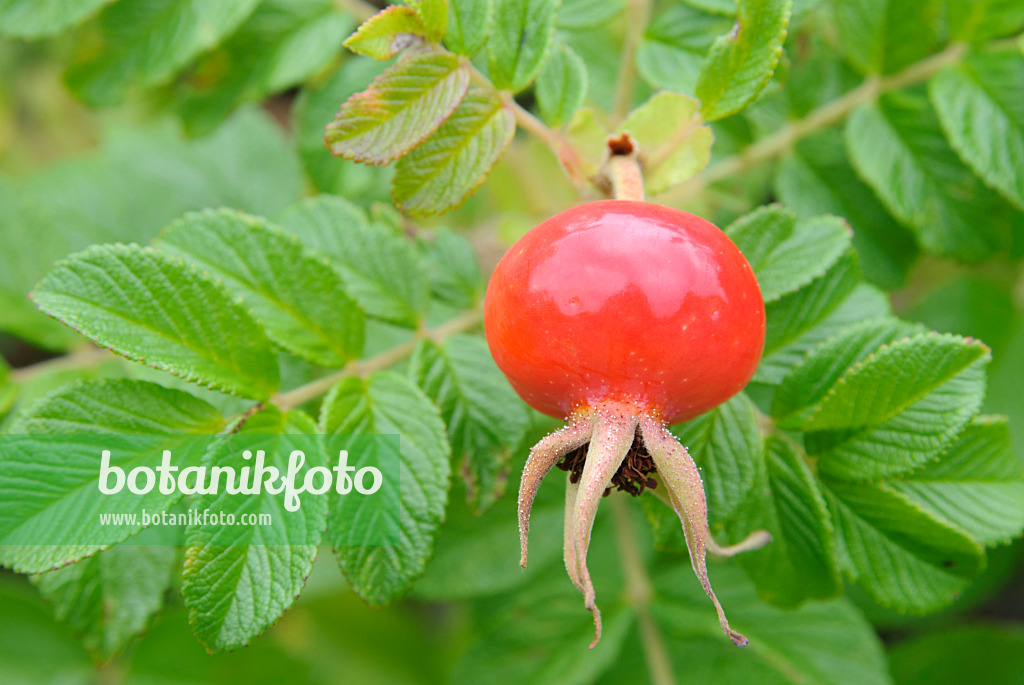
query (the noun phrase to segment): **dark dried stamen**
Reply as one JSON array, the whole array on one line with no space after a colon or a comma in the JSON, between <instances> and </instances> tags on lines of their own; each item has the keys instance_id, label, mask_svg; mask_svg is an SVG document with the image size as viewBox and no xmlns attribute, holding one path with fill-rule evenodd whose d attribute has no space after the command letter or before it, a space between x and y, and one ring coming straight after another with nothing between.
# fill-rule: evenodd
<instances>
[{"instance_id":1,"label":"dark dried stamen","mask_svg":"<svg viewBox=\"0 0 1024 685\"><path fill-rule=\"evenodd\" d=\"M614 488L628 493L633 496L638 496L646 489L654 489L658 481L648 476L656 471L655 463L644 446L638 433L625 458L613 477L611 482L612 486L605 490L605 497ZM557 465L561 470L569 472L570 482L575 483L579 482L585 463L587 446L584 445L568 453Z\"/></svg>"}]
</instances>

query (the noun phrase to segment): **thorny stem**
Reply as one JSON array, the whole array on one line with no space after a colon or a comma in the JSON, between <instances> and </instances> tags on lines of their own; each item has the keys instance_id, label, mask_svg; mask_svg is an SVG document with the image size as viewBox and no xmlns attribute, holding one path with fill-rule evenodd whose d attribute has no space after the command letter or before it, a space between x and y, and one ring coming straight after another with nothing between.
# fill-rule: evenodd
<instances>
[{"instance_id":1,"label":"thorny stem","mask_svg":"<svg viewBox=\"0 0 1024 685\"><path fill-rule=\"evenodd\" d=\"M482 310L472 309L435 328L417 330L414 338L367 359L353 361L338 371L286 392L277 394L269 401L281 410L287 410L300 405L325 393L342 379L351 376L365 376L375 371L384 369L400 361L411 354L421 340L427 339L439 342L455 334L469 330L478 325L482 318Z\"/></svg>"},{"instance_id":2,"label":"thorny stem","mask_svg":"<svg viewBox=\"0 0 1024 685\"><path fill-rule=\"evenodd\" d=\"M651 6L650 0L629 0L626 10L627 25L621 63L616 82L614 106L614 116L616 121L622 121L629 112L633 99L637 74L636 65L636 53L648 23Z\"/></svg>"},{"instance_id":3,"label":"thorny stem","mask_svg":"<svg viewBox=\"0 0 1024 685\"><path fill-rule=\"evenodd\" d=\"M671 685L676 682L664 640L658 627L649 612L649 606L654 595L652 584L648 576L638 547L636 543L629 509L624 496L617 494L610 498L622 565L625 578L627 597L636 614L646 661L651 681L655 685Z\"/></svg>"},{"instance_id":4,"label":"thorny stem","mask_svg":"<svg viewBox=\"0 0 1024 685\"><path fill-rule=\"evenodd\" d=\"M547 126L529 111L517 103L511 93L507 91L498 93L505 105L513 114L517 126L535 136L545 144L565 168L567 178L573 185L577 191L582 193L586 187L585 175L578 167L579 155L568 140ZM484 77L474 70L474 80L483 80L493 91L494 87Z\"/></svg>"},{"instance_id":5,"label":"thorny stem","mask_svg":"<svg viewBox=\"0 0 1024 685\"><path fill-rule=\"evenodd\" d=\"M732 177L761 163L782 155L789 151L796 142L841 121L856 107L874 101L882 94L922 82L942 68L960 61L968 53L968 47L962 43L953 43L943 51L922 60L893 75L883 77L871 76L858 87L837 99L814 110L804 117L781 128L773 134L753 144L738 154L726 158L708 168L667 196L670 204L681 203L699 194L709 185Z\"/></svg>"}]
</instances>

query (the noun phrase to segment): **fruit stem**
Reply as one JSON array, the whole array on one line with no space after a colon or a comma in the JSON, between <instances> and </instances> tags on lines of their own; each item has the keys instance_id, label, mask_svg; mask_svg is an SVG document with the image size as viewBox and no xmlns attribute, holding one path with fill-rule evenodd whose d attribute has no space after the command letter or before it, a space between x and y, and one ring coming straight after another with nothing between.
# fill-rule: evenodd
<instances>
[{"instance_id":1,"label":"fruit stem","mask_svg":"<svg viewBox=\"0 0 1024 685\"><path fill-rule=\"evenodd\" d=\"M641 201L645 199L642 170L638 161L633 154L627 155L612 155L605 164L604 173L610 183L611 189L611 196L615 199Z\"/></svg>"}]
</instances>

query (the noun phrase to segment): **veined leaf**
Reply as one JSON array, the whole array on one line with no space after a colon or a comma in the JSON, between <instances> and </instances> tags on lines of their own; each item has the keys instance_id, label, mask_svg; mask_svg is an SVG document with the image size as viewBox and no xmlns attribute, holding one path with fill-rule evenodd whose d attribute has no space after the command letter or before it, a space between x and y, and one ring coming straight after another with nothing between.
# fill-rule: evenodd
<instances>
[{"instance_id":1,"label":"veined leaf","mask_svg":"<svg viewBox=\"0 0 1024 685\"><path fill-rule=\"evenodd\" d=\"M469 502L479 511L485 509L501 495L508 469L508 450L521 441L529 425L529 417L525 407L494 363L482 337L469 335L455 335L440 345L426 340L418 346L409 363L409 375L440 408L453 454L460 459L461 474L466 479Z\"/></svg>"},{"instance_id":2,"label":"veined leaf","mask_svg":"<svg viewBox=\"0 0 1024 685\"><path fill-rule=\"evenodd\" d=\"M471 89L452 114L430 138L398 162L393 183L393 195L397 204L405 211L415 217L436 214L457 207L480 185L511 141L515 128L513 115L496 96L484 89Z\"/></svg>"},{"instance_id":3,"label":"veined leaf","mask_svg":"<svg viewBox=\"0 0 1024 685\"><path fill-rule=\"evenodd\" d=\"M714 137L710 127L703 125L698 114L700 103L689 96L662 91L633 111L622 124L620 130L629 132L638 145L640 155L645 165L645 184L651 193L658 193L693 176L707 166Z\"/></svg>"},{"instance_id":4,"label":"veined leaf","mask_svg":"<svg viewBox=\"0 0 1024 685\"><path fill-rule=\"evenodd\" d=\"M844 574L859 585L880 604L917 612L933 611L951 602L984 567L985 559L982 548L963 532L930 516L908 498L881 485L841 483L829 479L824 481L826 498L837 534L840 564Z\"/></svg>"},{"instance_id":5,"label":"veined leaf","mask_svg":"<svg viewBox=\"0 0 1024 685\"><path fill-rule=\"evenodd\" d=\"M959 65L948 67L937 73L929 83L931 100L953 147L977 174L1020 208L1024 210L1024 56L1017 49L972 55Z\"/></svg>"},{"instance_id":6,"label":"veined leaf","mask_svg":"<svg viewBox=\"0 0 1024 685\"><path fill-rule=\"evenodd\" d=\"M352 36L345 40L344 45L352 51L379 60L390 59L403 50L423 43L426 39L427 29L417 12L413 8L393 4L364 22Z\"/></svg>"},{"instance_id":7,"label":"veined leaf","mask_svg":"<svg viewBox=\"0 0 1024 685\"><path fill-rule=\"evenodd\" d=\"M825 274L808 285L767 305L766 309L767 325L764 357L754 377L755 382L778 384L809 350L847 326L863 320L891 314L891 307L885 294L870 286L859 282L859 266L855 254L848 253L832 266Z\"/></svg>"},{"instance_id":8,"label":"veined leaf","mask_svg":"<svg viewBox=\"0 0 1024 685\"><path fill-rule=\"evenodd\" d=\"M489 75L496 88L518 92L529 86L537 75L554 41L555 21L559 5L558 0L492 0L494 6L490 37L487 42Z\"/></svg>"},{"instance_id":9,"label":"veined leaf","mask_svg":"<svg viewBox=\"0 0 1024 685\"><path fill-rule=\"evenodd\" d=\"M0 35L24 39L36 39L58 34L83 21L99 10L103 5L108 4L114 0L0 0Z\"/></svg>"},{"instance_id":10,"label":"veined leaf","mask_svg":"<svg viewBox=\"0 0 1024 685\"><path fill-rule=\"evenodd\" d=\"M325 260L318 259L295 238L264 220L225 210L188 215L164 229L155 245L160 248L178 254L220 280L242 298L273 341L282 348L321 366L340 366L361 354L363 342L363 313L347 293L339 275Z\"/></svg>"},{"instance_id":11,"label":"veined leaf","mask_svg":"<svg viewBox=\"0 0 1024 685\"><path fill-rule=\"evenodd\" d=\"M782 684L798 682L825 685L846 685L853 682L866 685L890 685L883 647L871 626L849 600L842 598L826 602L809 602L796 609L785 610L766 605L759 597L754 587L734 564L710 564L711 579L734 627L750 639L748 649L738 650L722 637L715 614L685 561L673 558L660 560L654 581L659 602L652 604L651 614L662 629L675 673L680 682L726 685L742 682Z\"/></svg>"},{"instance_id":12,"label":"veined leaf","mask_svg":"<svg viewBox=\"0 0 1024 685\"><path fill-rule=\"evenodd\" d=\"M965 41L982 41L1018 33L1024 25L1024 6L1016 0L948 0L945 2L950 30L954 39Z\"/></svg>"},{"instance_id":13,"label":"veined leaf","mask_svg":"<svg viewBox=\"0 0 1024 685\"><path fill-rule=\"evenodd\" d=\"M182 592L193 632L208 650L219 651L243 646L273 623L289 608L304 586L317 554L320 536L326 525L327 497L306 495L298 511L290 512L285 509L284 497L264 491L260 495L240 496L224 492L197 496L195 508L216 516L272 516L273 525L222 525L216 519L210 524L191 525L187 530ZM287 435L312 435L317 431L313 420L300 412L283 413L272 406L249 417L235 436L261 436L245 445L266 451L268 467L288 471L289 456L295 447ZM215 448L209 465L234 467L239 459L237 450ZM310 467L327 465L322 452L304 450L305 466L297 475L296 483L301 483Z\"/></svg>"},{"instance_id":14,"label":"veined leaf","mask_svg":"<svg viewBox=\"0 0 1024 685\"><path fill-rule=\"evenodd\" d=\"M440 227L433 230L433 236L425 238L421 236L418 245L422 260L427 270L433 297L446 304L462 309L468 309L477 305L483 294L483 281L478 261L472 246L464 236L444 227Z\"/></svg>"},{"instance_id":15,"label":"veined leaf","mask_svg":"<svg viewBox=\"0 0 1024 685\"><path fill-rule=\"evenodd\" d=\"M278 219L281 226L298 237L305 246L326 255L341 277L347 291L369 316L407 327L416 327L429 303L429 286L425 272L411 244L378 224L368 223L363 212L341 197L321 196L309 199L285 212Z\"/></svg>"},{"instance_id":16,"label":"veined leaf","mask_svg":"<svg viewBox=\"0 0 1024 685\"><path fill-rule=\"evenodd\" d=\"M725 522L733 515L754 486L763 447L757 425L754 406L745 394L741 393L719 407L687 423L672 427L672 431L686 447L703 473L709 509L716 522Z\"/></svg>"},{"instance_id":17,"label":"veined leaf","mask_svg":"<svg viewBox=\"0 0 1024 685\"><path fill-rule=\"evenodd\" d=\"M940 459L900 479L887 482L890 488L910 499L935 516L964 531L980 543L987 545L1003 544L1020 535L1024 527L1024 472L1012 450L1007 420L1003 417L977 417L960 435L957 440Z\"/></svg>"},{"instance_id":18,"label":"veined leaf","mask_svg":"<svg viewBox=\"0 0 1024 685\"><path fill-rule=\"evenodd\" d=\"M390 181L393 174L393 167L370 166L336 158L324 152L324 124L338 111L338 102L343 102L364 88L384 70L384 64L371 60L351 59L344 61L340 68L321 85L308 85L302 89L295 103L293 121L296 131L297 147L304 168L315 189L320 192L337 194L359 199L362 204L390 200Z\"/></svg>"},{"instance_id":19,"label":"veined leaf","mask_svg":"<svg viewBox=\"0 0 1024 685\"><path fill-rule=\"evenodd\" d=\"M170 586L177 555L176 547L168 543L151 545L133 544L118 545L74 564L31 577L41 595L51 603L57 619L66 623L81 638L84 645L101 660L106 660L122 649L130 640L144 630L153 616L163 607L164 598Z\"/></svg>"},{"instance_id":20,"label":"veined leaf","mask_svg":"<svg viewBox=\"0 0 1024 685\"><path fill-rule=\"evenodd\" d=\"M186 393L143 381L109 380L79 383L51 393L15 417L5 432L39 436L35 449L28 443L3 455L0 465L5 475L0 484L0 562L19 571L35 573L51 570L88 556L109 545L98 542L99 536L112 545L140 531L142 524L98 528L98 514L124 512L126 499L102 494L96 486L99 456L94 444L76 445L73 435L168 435L169 444L176 444L174 436L215 433L223 427L224 419L212 406ZM165 495L155 490L145 495L128 494L133 507L145 508L150 514L164 511L180 498L180 493ZM136 465L153 463L152 442L146 442L142 452L115 452L116 464L127 472ZM61 444L63 463L60 469L38 458L37 453L52 453L55 433L66 435ZM201 452L184 449L174 455L182 467L198 464ZM61 537L84 541L79 544L40 544L51 530L62 530Z\"/></svg>"},{"instance_id":21,"label":"veined leaf","mask_svg":"<svg viewBox=\"0 0 1024 685\"><path fill-rule=\"evenodd\" d=\"M737 112L758 95L772 76L782 51L792 6L791 0L737 0L737 13L736 22L731 32L715 41L702 68L695 87L696 96L701 100L701 113L706 120L716 120Z\"/></svg>"},{"instance_id":22,"label":"veined leaf","mask_svg":"<svg viewBox=\"0 0 1024 685\"><path fill-rule=\"evenodd\" d=\"M874 353L882 346L899 339L917 335L926 332L922 326L899 320L894 317L887 316L856 323L842 330L809 352L782 381L773 398L772 415L785 427L796 427L806 421L829 391L854 364L861 362Z\"/></svg>"},{"instance_id":23,"label":"veined leaf","mask_svg":"<svg viewBox=\"0 0 1024 685\"><path fill-rule=\"evenodd\" d=\"M576 110L582 105L588 91L588 76L585 64L576 52L563 43L559 43L545 62L537 78L536 95L541 116L550 125L559 126L570 121Z\"/></svg>"},{"instance_id":24,"label":"veined leaf","mask_svg":"<svg viewBox=\"0 0 1024 685\"><path fill-rule=\"evenodd\" d=\"M937 23L939 6L938 0L925 0L909 3L902 0L844 0L832 4L836 25L843 27L844 39L840 44L849 61L863 72L892 73L929 54L937 47L938 39Z\"/></svg>"},{"instance_id":25,"label":"veined leaf","mask_svg":"<svg viewBox=\"0 0 1024 685\"><path fill-rule=\"evenodd\" d=\"M205 54L190 71L177 98L177 109L190 136L195 137L214 131L234 108L245 102L260 102L273 93L295 86L323 69L339 52L339 45L354 27L351 17L328 0L263 0L241 26L218 48ZM323 155L322 121L316 121L318 152ZM338 103L334 101L326 118L334 113Z\"/></svg>"},{"instance_id":26,"label":"veined leaf","mask_svg":"<svg viewBox=\"0 0 1024 685\"><path fill-rule=\"evenodd\" d=\"M260 399L268 397L277 389L279 375L276 357L266 335L246 309L231 297L225 288L181 260L149 248L121 245L99 245L75 254L57 264L36 287L31 296L41 310L99 344L126 357L212 389Z\"/></svg>"},{"instance_id":27,"label":"veined leaf","mask_svg":"<svg viewBox=\"0 0 1024 685\"><path fill-rule=\"evenodd\" d=\"M230 0L214 3L203 0L137 0L133 2L117 2L104 9L98 18L105 49L92 48L84 59L73 65L67 73L68 85L84 100L93 105L112 105L122 100L130 86L138 84L148 88L170 81L174 74L198 55L216 45L235 30L256 7L258 0Z\"/></svg>"},{"instance_id":28,"label":"veined leaf","mask_svg":"<svg viewBox=\"0 0 1024 685\"><path fill-rule=\"evenodd\" d=\"M917 248L914 236L891 216L869 187L858 178L845 154L841 133L830 130L801 141L780 163L775 180L775 191L784 205L793 209L802 219L830 213L844 218L853 228L853 246L861 258L861 264L866 280L887 288L902 286L910 265L916 256Z\"/></svg>"},{"instance_id":29,"label":"veined leaf","mask_svg":"<svg viewBox=\"0 0 1024 685\"><path fill-rule=\"evenodd\" d=\"M979 260L1008 244L1012 209L997 195L983 186L947 146L937 119L925 99L902 94L888 94L876 104L862 106L851 114L846 127L846 147L855 168L893 214L913 230L922 246L933 253L965 260Z\"/></svg>"},{"instance_id":30,"label":"veined leaf","mask_svg":"<svg viewBox=\"0 0 1024 685\"><path fill-rule=\"evenodd\" d=\"M760 208L742 217L726 228L726 232L743 252L757 276L765 302L771 302L806 285L826 272L850 248L851 232L848 225L838 217L824 216L798 221L795 214L778 205L768 205Z\"/></svg>"},{"instance_id":31,"label":"veined leaf","mask_svg":"<svg viewBox=\"0 0 1024 685\"><path fill-rule=\"evenodd\" d=\"M492 22L492 0L449 0L449 13L447 26L444 38L446 46L455 53L471 57L477 53L483 46Z\"/></svg>"},{"instance_id":32,"label":"veined leaf","mask_svg":"<svg viewBox=\"0 0 1024 685\"><path fill-rule=\"evenodd\" d=\"M607 22L625 10L625 0L561 0L557 18L557 27L573 29L594 27Z\"/></svg>"},{"instance_id":33,"label":"veined leaf","mask_svg":"<svg viewBox=\"0 0 1024 685\"><path fill-rule=\"evenodd\" d=\"M327 125L325 140L334 155L370 164L386 164L407 153L423 141L441 125L457 107L469 85L469 67L452 54L435 50L424 50L407 54L373 81L369 88L352 96L343 104L334 121Z\"/></svg>"},{"instance_id":34,"label":"veined leaf","mask_svg":"<svg viewBox=\"0 0 1024 685\"><path fill-rule=\"evenodd\" d=\"M843 374L801 427L808 432L805 442L809 451L819 455L819 471L837 479L866 480L909 471L928 462L948 446L979 409L984 395L985 379L984 370L990 358L989 350L983 344L948 335L929 333L903 339L882 347Z\"/></svg>"},{"instance_id":35,"label":"veined leaf","mask_svg":"<svg viewBox=\"0 0 1024 685\"><path fill-rule=\"evenodd\" d=\"M824 498L814 477L795 445L785 439L773 436L767 439L765 446L765 473L729 528L733 540L740 540L756 530L767 530L772 536L771 542L761 549L744 553L737 558L756 585L761 596L775 606L793 607L809 598L822 599L834 597L843 592L837 565L834 534Z\"/></svg>"},{"instance_id":36,"label":"veined leaf","mask_svg":"<svg viewBox=\"0 0 1024 685\"><path fill-rule=\"evenodd\" d=\"M335 386L323 403L319 427L327 434L397 434L401 436L399 481L401 490L390 514L395 516L400 540L394 545L348 545L352 532L345 529L345 518L332 503L327 538L335 546L341 567L354 590L370 604L384 604L400 596L422 572L433 547L433 541L444 515L450 476L449 456L450 449L438 410L418 388L405 378L392 372L378 372L365 379L349 377Z\"/></svg>"},{"instance_id":37,"label":"veined leaf","mask_svg":"<svg viewBox=\"0 0 1024 685\"><path fill-rule=\"evenodd\" d=\"M428 32L429 37L436 42L445 37L448 20L448 0L409 0L410 5L421 19Z\"/></svg>"},{"instance_id":38,"label":"veined leaf","mask_svg":"<svg viewBox=\"0 0 1024 685\"><path fill-rule=\"evenodd\" d=\"M683 4L679 3L670 5L650 22L637 51L637 68L640 75L654 89L664 89L685 94L694 94L703 63L716 37L728 31L733 24L731 18L707 13Z\"/></svg>"}]
</instances>

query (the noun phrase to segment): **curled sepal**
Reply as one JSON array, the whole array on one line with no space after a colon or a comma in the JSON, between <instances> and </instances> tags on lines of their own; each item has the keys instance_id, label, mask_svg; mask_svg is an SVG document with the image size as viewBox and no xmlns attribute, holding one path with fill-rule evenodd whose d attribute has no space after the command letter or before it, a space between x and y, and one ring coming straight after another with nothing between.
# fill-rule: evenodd
<instances>
[{"instance_id":1,"label":"curled sepal","mask_svg":"<svg viewBox=\"0 0 1024 685\"><path fill-rule=\"evenodd\" d=\"M707 517L707 507L703 485L697 467L687 451L658 420L645 414L640 420L641 437L656 466L657 471L667 488L671 504L681 521L693 569L706 593L714 604L723 631L738 646L744 646L748 643L745 637L730 627L722 607L714 593L708 577L706 562L706 551L710 544L716 552L729 553L749 548L748 544L742 543L736 549L719 547L711 540Z\"/></svg>"},{"instance_id":2,"label":"curled sepal","mask_svg":"<svg viewBox=\"0 0 1024 685\"><path fill-rule=\"evenodd\" d=\"M601 635L601 616L596 604L596 595L586 563L587 553L598 505L633 443L637 425L636 412L607 406L598 411L585 462L567 530L571 533L565 541L566 548L572 547L572 561L575 565L575 575L569 570L570 575L584 595L585 607L594 614L595 636L590 648L596 645ZM571 559L566 551L566 562L568 567Z\"/></svg>"},{"instance_id":3,"label":"curled sepal","mask_svg":"<svg viewBox=\"0 0 1024 685\"><path fill-rule=\"evenodd\" d=\"M573 414L565 427L545 437L532 448L522 474L518 503L519 526L521 549L521 565L524 569L527 564L528 535L531 509L541 481L554 465L567 453L582 446L592 439L596 416L588 411L581 411Z\"/></svg>"}]
</instances>

